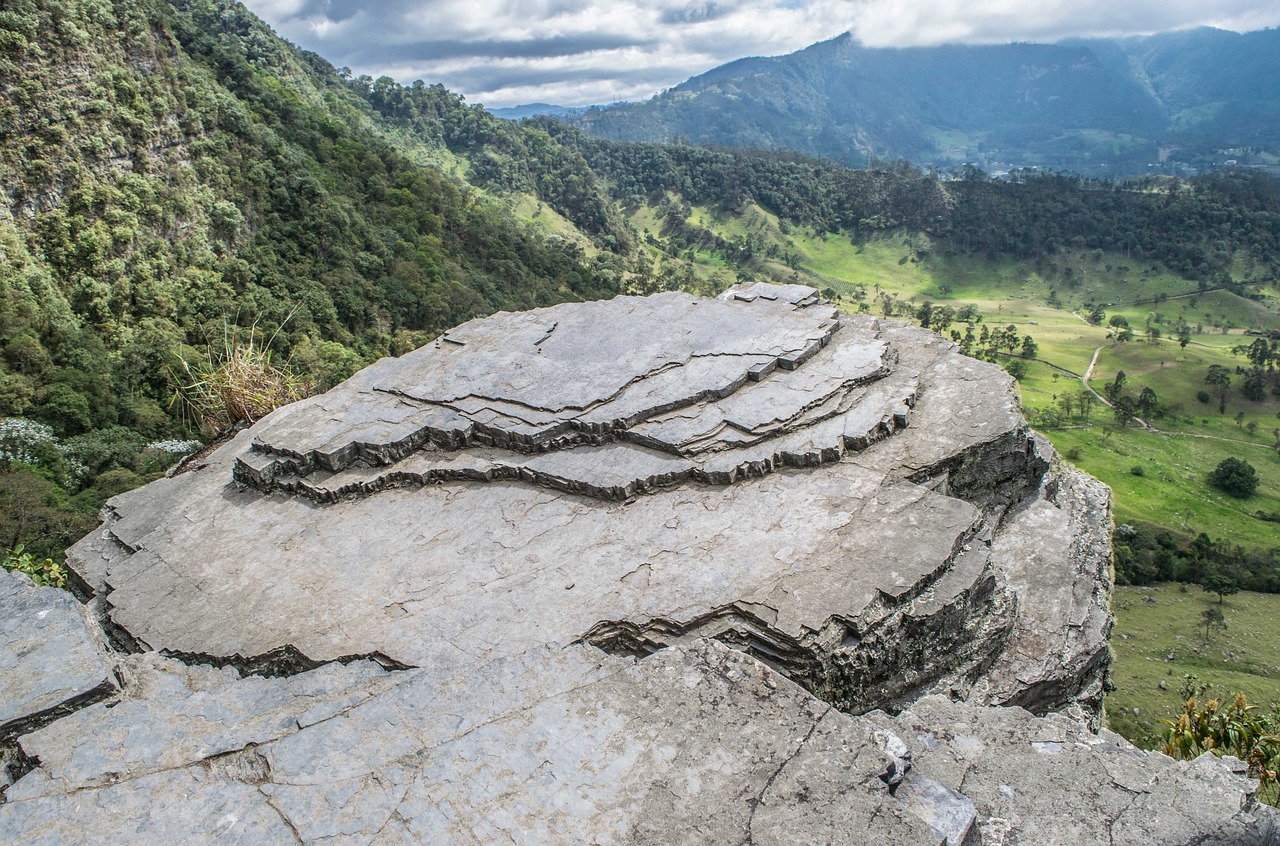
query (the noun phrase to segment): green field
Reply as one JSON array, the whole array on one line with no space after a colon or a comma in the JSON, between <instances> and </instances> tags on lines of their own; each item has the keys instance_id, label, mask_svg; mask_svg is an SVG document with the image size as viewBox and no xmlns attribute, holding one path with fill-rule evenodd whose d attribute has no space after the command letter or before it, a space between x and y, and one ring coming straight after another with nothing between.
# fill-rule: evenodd
<instances>
[{"instance_id":1,"label":"green field","mask_svg":"<svg viewBox=\"0 0 1280 846\"><path fill-rule=\"evenodd\" d=\"M1239 385L1243 377L1234 372L1237 366L1248 363L1244 357L1233 355L1228 348L1193 343L1183 350L1173 341L1161 340L1155 343L1136 341L1104 347L1094 372L1095 387L1099 389L1114 378L1117 371L1124 370L1130 385L1150 386L1165 404L1175 412L1153 423L1161 429L1196 432L1269 445L1277 441L1271 430L1280 427L1280 397L1272 395L1259 402L1247 400L1240 394ZM1215 363L1232 372L1232 385L1228 392L1225 413L1219 413L1218 402L1212 388L1204 383L1204 376ZM1197 400L1197 391L1209 391L1212 396L1208 403ZM1251 421L1258 427L1251 437L1246 428ZM1242 336L1232 336L1237 344L1253 340ZM1235 417L1244 414L1238 423Z\"/></svg>"},{"instance_id":2,"label":"green field","mask_svg":"<svg viewBox=\"0 0 1280 846\"><path fill-rule=\"evenodd\" d=\"M1043 429L1060 452L1080 455L1074 462L1113 487L1117 522L1146 521L1191 534L1202 532L1251 548L1280 547L1280 524L1254 519L1254 511L1280 511L1280 455L1273 446L1280 440L1280 396L1254 403L1241 397L1236 366L1248 362L1230 349L1253 340L1237 330L1227 335L1207 324L1208 317L1250 318L1251 325L1280 326L1274 298L1257 302L1223 291L1125 310L1137 337L1119 344L1108 327L1089 325L1076 311L1086 302L1123 302L1194 291L1197 284L1119 257L1084 251L1056 255L1041 271L1011 260L991 261L971 256L937 256L925 236L893 236L857 245L845 236L792 235L787 241L805 257L800 265L843 294L865 285L869 298L888 291L909 302L974 303L990 326L1014 325L1020 334L1035 337L1041 362L1032 362L1020 384L1023 405L1034 420L1038 411L1058 407L1062 395L1079 395L1084 386L1073 374L1084 374L1095 351L1101 349L1090 385L1099 392L1123 369L1133 395L1151 386L1167 413L1151 422L1158 432L1135 425L1119 430L1109 409L1097 402L1087 422L1076 415L1065 427ZM1229 457L1245 458L1258 470L1259 493L1248 500L1234 500L1209 487L1205 478L1218 463ZM1180 315L1199 330L1185 349L1167 337L1151 343L1145 337L1147 310L1158 309L1166 335ZM1216 396L1207 404L1197 399L1209 367L1217 363L1233 372L1225 413L1219 413ZM1055 292L1057 307L1048 305L1050 290Z\"/></svg>"},{"instance_id":3,"label":"green field","mask_svg":"<svg viewBox=\"0 0 1280 846\"><path fill-rule=\"evenodd\" d=\"M1079 455L1072 463L1112 486L1116 523L1140 521L1162 525L1191 535L1200 532L1250 548L1267 548L1280 545L1280 525L1252 518L1254 510L1280 511L1280 465L1272 451L1259 447L1250 448L1206 438L1157 434L1136 429L1118 430L1092 427L1046 431L1046 435L1061 454ZM1246 500L1234 499L1210 487L1204 479L1210 470L1226 457L1243 456L1254 465L1261 479L1257 495ZM1133 467L1143 467L1143 475L1134 475Z\"/></svg>"},{"instance_id":4,"label":"green field","mask_svg":"<svg viewBox=\"0 0 1280 846\"><path fill-rule=\"evenodd\" d=\"M1245 592L1227 597L1222 606L1228 629L1213 629L1206 643L1201 612L1219 599L1193 586L1186 588L1173 583L1142 588L1118 587L1112 600L1117 623L1112 635L1114 691L1107 698L1107 723L1111 728L1139 745L1150 748L1163 736L1166 728L1159 720L1173 718L1183 709L1177 690L1188 672L1211 686L1206 696L1229 699L1240 690L1253 702L1268 708L1280 702L1280 596Z\"/></svg>"},{"instance_id":5,"label":"green field","mask_svg":"<svg viewBox=\"0 0 1280 846\"><path fill-rule=\"evenodd\" d=\"M1256 300L1226 291L1200 292L1201 283L1179 277L1158 266L1095 250L1064 250L1032 263L958 253L922 234L895 234L859 241L839 233L819 233L785 225L757 206L749 205L735 215L702 206L691 206L688 222L728 240L748 238L775 257L757 261L758 278L803 282L835 292L844 308L882 315L884 295L896 298L899 313L927 301L957 307L973 304L989 327L1011 326L1035 339L1039 352L1019 384L1024 410L1064 455L1114 488L1116 522L1143 521L1192 535L1202 532L1252 549L1280 547L1280 524L1254 519L1254 511L1280 512L1280 396L1253 403L1242 396L1236 367L1248 363L1231 348L1253 342L1243 329L1280 327L1280 306L1275 288L1252 277L1255 269L1246 256L1233 271ZM1098 400L1085 420L1076 401L1095 351L1099 354L1089 386L1099 393L1123 369L1132 397L1149 386L1156 394L1164 413L1151 418L1152 431L1135 424L1119 429L1110 410ZM1257 495L1237 501L1212 489L1205 479L1217 464L1228 457L1244 458L1255 467L1261 480ZM1210 365L1226 367L1233 376L1223 414L1214 395L1207 404L1199 398ZM1136 337L1121 344L1111 326L1088 324L1086 303L1106 304L1108 317L1119 313L1127 319ZM630 212L637 231L660 239L661 224L652 207L643 206ZM696 254L699 277L713 270L727 279L733 272L719 256ZM1194 334L1185 349L1175 340L1178 321L1186 321ZM1076 403L1072 416L1061 414L1066 397Z\"/></svg>"}]
</instances>

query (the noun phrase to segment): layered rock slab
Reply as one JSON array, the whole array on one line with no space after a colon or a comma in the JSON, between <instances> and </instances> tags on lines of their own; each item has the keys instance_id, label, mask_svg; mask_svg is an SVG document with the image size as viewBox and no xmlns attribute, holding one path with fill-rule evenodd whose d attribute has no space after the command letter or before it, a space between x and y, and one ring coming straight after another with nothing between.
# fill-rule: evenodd
<instances>
[{"instance_id":1,"label":"layered rock slab","mask_svg":"<svg viewBox=\"0 0 1280 846\"><path fill-rule=\"evenodd\" d=\"M921 329L838 313L805 287L752 285L711 301L675 294L564 306L473 321L404 358L379 362L329 393L282 409L177 475L110 501L105 524L69 556L117 643L170 653L119 659L124 693L17 738L27 773L7 790L0 825L32 842L117 841L146 826L186 842L818 842L970 842L998 813L942 770L913 769L914 744L865 710L909 708L931 691L974 702L954 722L1008 703L1096 719L1107 656L1107 501L1105 490L1066 467L1024 425L1010 377ZM1227 777L1243 821L1259 829L1245 781ZM1033 721L1003 739L1013 755L1038 729Z\"/></svg>"},{"instance_id":2,"label":"layered rock slab","mask_svg":"<svg viewBox=\"0 0 1280 846\"><path fill-rule=\"evenodd\" d=\"M1252 784L1221 759L1175 762L1063 717L1037 718L1018 708L994 709L929 696L895 718L881 712L855 717L839 712L753 658L711 639L665 649L640 661L605 654L586 646L546 647L508 658L388 673L371 664L319 668L288 679L236 679L234 672L184 668L154 657L130 658L123 700L114 709L98 706L22 739L22 746L44 763L13 786L0 810L0 828L27 843L120 843L144 834L154 843L356 844L363 843L831 844L1065 844L1266 846L1279 832L1275 810L1255 803Z\"/></svg>"},{"instance_id":3,"label":"layered rock slab","mask_svg":"<svg viewBox=\"0 0 1280 846\"><path fill-rule=\"evenodd\" d=\"M38 842L90 832L85 842L112 842L142 823L164 831L173 842L292 842L293 832L305 843L405 842L486 843L512 839L534 843L788 843L801 831L827 842L855 842L867 832L925 842L935 838L928 824L891 800L888 780L898 763L882 750L870 726L854 722L749 657L709 640L636 662L582 647L533 650L523 656L397 674L390 681L365 668L348 671L350 701L307 720L298 689L329 690L334 682L318 669L289 680L244 680L259 691L237 711L209 707L234 695L231 684L202 680L195 691L138 705L133 693L116 709L94 709L82 719L23 740L24 747L47 757L48 778L34 772L14 786L0 812L0 822ZM193 712L206 713L206 737L254 736L258 741L241 754L214 756L221 743L194 757L201 737L187 732L168 750L150 747L143 726L191 726ZM213 826L201 808L224 810L229 797L242 795L238 813ZM186 791L188 808L145 801ZM793 803L799 789L809 797L806 804ZM295 725L274 718L292 712ZM112 813L101 813L108 802L119 803ZM91 828L86 814L102 815Z\"/></svg>"},{"instance_id":4,"label":"layered rock slab","mask_svg":"<svg viewBox=\"0 0 1280 846\"><path fill-rule=\"evenodd\" d=\"M638 655L708 634L742 647L854 710L905 701L938 684L965 686L1000 652L1014 622L1013 601L990 551L1002 508L1035 490L1047 467L1018 412L1008 377L925 331L837 312L803 288L737 290L717 301L670 294L550 308L472 321L404 358L379 362L328 394L281 409L183 474L113 500L107 525L72 551L72 565L103 594L108 619L140 646L228 660L296 649L315 662L368 654L414 667L458 653L483 660L550 643L588 642L605 649Z\"/></svg>"},{"instance_id":5,"label":"layered rock slab","mask_svg":"<svg viewBox=\"0 0 1280 846\"><path fill-rule=\"evenodd\" d=\"M108 696L116 687L110 664L103 655L100 638L94 637L86 623L85 610L67 591L34 585L27 576L0 570L0 692L0 741L84 704Z\"/></svg>"}]
</instances>

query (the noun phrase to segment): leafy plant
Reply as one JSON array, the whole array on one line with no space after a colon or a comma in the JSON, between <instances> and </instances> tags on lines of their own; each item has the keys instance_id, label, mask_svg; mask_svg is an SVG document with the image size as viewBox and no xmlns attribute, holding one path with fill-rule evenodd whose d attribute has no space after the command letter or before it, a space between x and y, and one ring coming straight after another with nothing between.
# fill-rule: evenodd
<instances>
[{"instance_id":1,"label":"leafy plant","mask_svg":"<svg viewBox=\"0 0 1280 846\"><path fill-rule=\"evenodd\" d=\"M1170 729L1160 750L1173 757L1183 759L1193 759L1206 752L1237 757L1248 763L1250 775L1260 779L1263 800L1277 805L1277 772L1280 768L1280 723L1275 716L1262 715L1257 706L1249 704L1244 693L1237 693L1230 705L1223 707L1218 699L1210 699L1201 706L1196 696L1187 698L1184 711L1176 720L1162 720Z\"/></svg>"},{"instance_id":2,"label":"leafy plant","mask_svg":"<svg viewBox=\"0 0 1280 846\"><path fill-rule=\"evenodd\" d=\"M1 565L6 571L23 573L29 576L36 585L50 587L65 588L67 583L67 574L64 566L49 558L40 559L31 553L26 551L24 545L19 545L7 553Z\"/></svg>"}]
</instances>

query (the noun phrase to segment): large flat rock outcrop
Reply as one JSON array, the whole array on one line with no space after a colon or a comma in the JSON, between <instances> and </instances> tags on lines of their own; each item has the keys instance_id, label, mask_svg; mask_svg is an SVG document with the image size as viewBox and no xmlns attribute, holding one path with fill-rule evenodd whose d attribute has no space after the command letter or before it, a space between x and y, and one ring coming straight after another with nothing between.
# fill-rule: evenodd
<instances>
[{"instance_id":1,"label":"large flat rock outcrop","mask_svg":"<svg viewBox=\"0 0 1280 846\"><path fill-rule=\"evenodd\" d=\"M1201 790L1218 798L1166 840L1087 839L1074 842L1217 842L1182 834L1271 837L1273 819L1253 801L1250 783L1218 760L1179 765L1095 734L1108 659L1109 499L1106 488L1063 465L1022 420L1011 378L923 329L841 313L803 286L752 285L710 300L677 293L555 307L471 321L407 356L378 362L328 393L281 409L171 477L111 500L102 526L68 554L103 626L123 652L108 658L122 688L15 731L0 827L34 843L127 841L145 829L171 842L320 843L937 843L1014 842L1045 807L1017 771L1060 762L1063 800L1115 760L1130 774L1095 797L1109 832L1165 832L1128 825L1122 800L1146 772L1144 808L1157 811ZM1016 785L1010 806L995 781L978 789L939 750L974 752L947 727L971 723L984 753L971 766Z\"/></svg>"}]
</instances>

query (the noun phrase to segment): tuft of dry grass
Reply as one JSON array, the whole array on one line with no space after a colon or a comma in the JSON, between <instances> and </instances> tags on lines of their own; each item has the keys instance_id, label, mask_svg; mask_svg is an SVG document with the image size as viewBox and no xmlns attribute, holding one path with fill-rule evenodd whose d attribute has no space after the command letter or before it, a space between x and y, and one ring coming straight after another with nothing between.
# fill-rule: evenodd
<instances>
[{"instance_id":1,"label":"tuft of dry grass","mask_svg":"<svg viewBox=\"0 0 1280 846\"><path fill-rule=\"evenodd\" d=\"M181 372L172 374L177 387L170 407L178 406L184 420L192 422L204 433L215 437L241 422L252 423L279 407L307 397L313 392L313 385L287 367L274 364L267 344L258 344L255 330L250 330L247 339L238 338L231 331L224 331L223 348L216 352L211 346L208 361L195 363L181 360Z\"/></svg>"}]
</instances>

